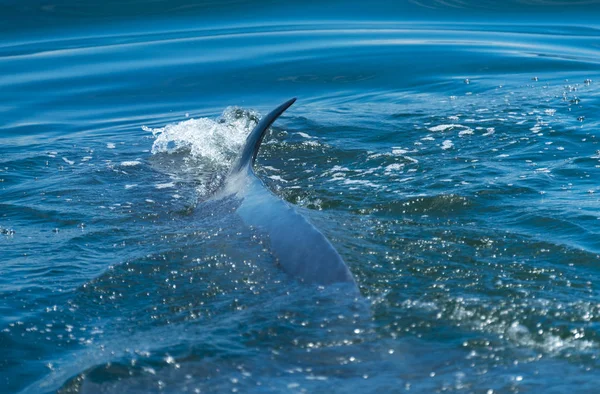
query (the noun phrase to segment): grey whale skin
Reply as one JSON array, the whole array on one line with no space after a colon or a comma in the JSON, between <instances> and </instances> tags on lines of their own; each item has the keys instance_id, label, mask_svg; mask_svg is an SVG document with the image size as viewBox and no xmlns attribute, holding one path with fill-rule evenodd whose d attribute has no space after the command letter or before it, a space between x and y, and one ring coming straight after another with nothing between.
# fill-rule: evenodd
<instances>
[{"instance_id":1,"label":"grey whale skin","mask_svg":"<svg viewBox=\"0 0 600 394\"><path fill-rule=\"evenodd\" d=\"M345 282L356 288L356 282L342 258L326 237L288 203L273 194L254 173L253 166L260 146L268 129L279 116L296 101L295 97L282 104L263 118L248 136L241 154L231 169L223 188L214 198L219 199L233 196L240 202L236 212L242 219L245 224L268 236L271 250L281 268L290 275L302 282L324 285Z\"/></svg>"}]
</instances>

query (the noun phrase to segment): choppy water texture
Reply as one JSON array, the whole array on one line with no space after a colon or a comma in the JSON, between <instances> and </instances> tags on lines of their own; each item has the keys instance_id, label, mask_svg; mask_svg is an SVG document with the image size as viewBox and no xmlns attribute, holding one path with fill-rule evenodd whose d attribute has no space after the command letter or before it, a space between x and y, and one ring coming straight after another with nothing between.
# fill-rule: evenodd
<instances>
[{"instance_id":1,"label":"choppy water texture","mask_svg":"<svg viewBox=\"0 0 600 394\"><path fill-rule=\"evenodd\" d=\"M2 2L5 31L0 37L0 389L6 393L80 392L372 392L594 392L600 385L600 116L600 34L597 2L511 1L499 10L494 2L422 1L399 4L232 2L186 6L184 2L56 2ZM255 169L273 192L298 207L335 245L357 279L362 297L348 300L337 287L320 288L295 282L275 266L267 241L231 214L231 207L210 200L256 121L279 103L296 95L299 101L278 121L262 147Z\"/></svg>"}]
</instances>

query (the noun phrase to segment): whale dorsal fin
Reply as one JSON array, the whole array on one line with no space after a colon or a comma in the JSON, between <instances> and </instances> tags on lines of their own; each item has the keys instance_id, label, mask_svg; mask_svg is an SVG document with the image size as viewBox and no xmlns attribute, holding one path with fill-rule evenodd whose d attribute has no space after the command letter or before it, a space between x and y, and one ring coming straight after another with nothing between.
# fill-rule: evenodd
<instances>
[{"instance_id":1,"label":"whale dorsal fin","mask_svg":"<svg viewBox=\"0 0 600 394\"><path fill-rule=\"evenodd\" d=\"M247 168L251 169L257 156L258 150L266 132L276 119L288 108L296 101L296 98L292 98L279 106L264 117L260 121L250 134L247 137L245 145L241 154L237 161L231 170L231 173L237 173Z\"/></svg>"}]
</instances>

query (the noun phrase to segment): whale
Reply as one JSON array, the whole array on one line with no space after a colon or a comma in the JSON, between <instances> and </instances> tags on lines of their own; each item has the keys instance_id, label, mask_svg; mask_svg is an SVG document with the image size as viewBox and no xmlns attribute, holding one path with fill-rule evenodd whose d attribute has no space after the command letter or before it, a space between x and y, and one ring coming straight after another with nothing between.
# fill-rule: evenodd
<instances>
[{"instance_id":1,"label":"whale","mask_svg":"<svg viewBox=\"0 0 600 394\"><path fill-rule=\"evenodd\" d=\"M213 199L233 198L238 201L235 212L242 220L245 225L250 227L268 239L269 249L279 267L293 278L301 282L322 285L330 285L336 283L349 283L353 288L357 288L356 282L348 267L338 252L328 239L290 204L274 194L255 173L254 166L259 149L268 131L277 118L295 102L297 98L293 98L280 105L261 119L248 136L241 152L226 176L222 189L214 195Z\"/></svg>"},{"instance_id":2,"label":"whale","mask_svg":"<svg viewBox=\"0 0 600 394\"><path fill-rule=\"evenodd\" d=\"M176 224L192 228L230 225L238 232L238 225L250 227L250 232L240 231L244 236L234 239L245 241L247 233L261 237L261 251L267 249L273 260L261 258L261 262L276 262L275 275L262 275L267 270L258 270L247 288L236 283L229 287L219 279L228 282L239 272L246 278L247 272L242 269L221 277L221 271L211 272L216 277L209 277L216 287L197 286L196 278L204 278L203 272L195 273L196 264L186 267L182 262L197 260L190 257L202 235L182 239L175 249L129 260L125 264L116 266L76 290L62 313L64 325L98 328L101 333L84 346L78 341L65 346L65 353L49 355L53 369L23 390L22 394L60 392L96 393L155 392L157 381L166 382L167 391L180 392L203 386L210 387L210 382L200 376L197 380L189 377L198 371L204 371L213 361L204 357L206 347L213 349L215 339L234 329L242 330L239 339L223 339L225 346L233 350L215 355L214 366L226 365L230 354L238 354L247 346L255 347L254 337L262 332L249 320L268 321L279 318L282 309L298 316L308 312L310 321L323 322L327 317L327 332L354 330L358 321L368 324L372 321L369 301L363 297L350 270L330 241L291 204L272 193L254 171L255 161L261 145L271 126L296 100L292 99L282 104L260 120L249 135L215 193L199 202L195 210L185 213ZM168 351L180 352L181 338L185 338L185 360L180 369L153 364L152 373L145 373L145 359L140 366L131 366L129 377L122 374L132 357L131 346L153 355L161 355ZM180 311L205 305L229 291L235 291L235 297L244 294L256 294L240 304L245 308L231 310L230 302L217 302L205 312L192 317ZM320 330L301 328L298 332L293 331L288 335L321 338ZM98 301L97 296L118 287L121 294L113 300ZM155 305L161 305L157 323L145 312ZM253 284L264 278L275 279L269 285L256 291ZM165 279L171 280L178 271L177 293L174 286L164 286ZM222 251L229 253L230 248L239 248L238 244L230 244L225 240ZM152 320L150 326L139 325L140 315ZM197 349L199 355L188 358L188 348ZM169 269L159 269L165 260L170 262ZM336 318L349 313L354 317L350 320ZM290 276L290 284L282 281L284 276ZM179 246L185 248L183 260ZM289 341L280 336L279 341Z\"/></svg>"}]
</instances>

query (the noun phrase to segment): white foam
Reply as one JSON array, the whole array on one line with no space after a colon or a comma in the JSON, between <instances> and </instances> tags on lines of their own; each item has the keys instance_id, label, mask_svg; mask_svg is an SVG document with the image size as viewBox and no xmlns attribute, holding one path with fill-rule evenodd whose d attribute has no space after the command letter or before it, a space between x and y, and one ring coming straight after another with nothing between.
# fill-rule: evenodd
<instances>
[{"instance_id":1,"label":"white foam","mask_svg":"<svg viewBox=\"0 0 600 394\"><path fill-rule=\"evenodd\" d=\"M271 179L273 179L273 180L282 182L287 183L288 181L284 179L280 176L276 175L272 175L268 177Z\"/></svg>"},{"instance_id":2,"label":"white foam","mask_svg":"<svg viewBox=\"0 0 600 394\"><path fill-rule=\"evenodd\" d=\"M121 162L121 166L128 167L136 166L141 164L141 162L136 160L134 161L125 161Z\"/></svg>"},{"instance_id":3,"label":"white foam","mask_svg":"<svg viewBox=\"0 0 600 394\"><path fill-rule=\"evenodd\" d=\"M320 146L321 144L319 142L315 141L306 141L302 143L302 145L307 146Z\"/></svg>"},{"instance_id":4,"label":"white foam","mask_svg":"<svg viewBox=\"0 0 600 394\"><path fill-rule=\"evenodd\" d=\"M404 164L400 163L394 163L385 167L384 173L389 174L393 172L401 170L404 166Z\"/></svg>"},{"instance_id":5,"label":"white foam","mask_svg":"<svg viewBox=\"0 0 600 394\"><path fill-rule=\"evenodd\" d=\"M454 147L454 145L451 140L446 140L442 142L441 148L442 150L446 150L450 149Z\"/></svg>"},{"instance_id":6,"label":"white foam","mask_svg":"<svg viewBox=\"0 0 600 394\"><path fill-rule=\"evenodd\" d=\"M108 149L115 149L116 147L117 146L113 143L107 143L106 145Z\"/></svg>"},{"instance_id":7,"label":"white foam","mask_svg":"<svg viewBox=\"0 0 600 394\"><path fill-rule=\"evenodd\" d=\"M69 158L63 157L62 156L62 160L68 164L71 165L75 164L74 163L74 161L67 159Z\"/></svg>"},{"instance_id":8,"label":"white foam","mask_svg":"<svg viewBox=\"0 0 600 394\"><path fill-rule=\"evenodd\" d=\"M175 185L173 182L168 182L170 183L155 184L155 188L158 189L172 188L176 186Z\"/></svg>"},{"instance_id":9,"label":"white foam","mask_svg":"<svg viewBox=\"0 0 600 394\"><path fill-rule=\"evenodd\" d=\"M470 129L469 127L459 124L442 124L440 125L428 128L429 131L436 132L443 132L449 130L451 130L457 128L466 129Z\"/></svg>"},{"instance_id":10,"label":"white foam","mask_svg":"<svg viewBox=\"0 0 600 394\"><path fill-rule=\"evenodd\" d=\"M505 334L508 339L522 346L539 349L554 354L567 350L576 350L581 351L596 347L592 341L582 339L584 335L572 330L572 334L564 339L549 332L543 332L541 339L536 339L532 334L528 328L516 321L506 328Z\"/></svg>"},{"instance_id":11,"label":"white foam","mask_svg":"<svg viewBox=\"0 0 600 394\"><path fill-rule=\"evenodd\" d=\"M334 172L341 171L350 171L350 169L346 167L343 167L338 165L334 165L334 167L332 167L330 171Z\"/></svg>"},{"instance_id":12,"label":"white foam","mask_svg":"<svg viewBox=\"0 0 600 394\"><path fill-rule=\"evenodd\" d=\"M482 134L482 136L487 136L491 135L495 133L495 129L492 127L490 127L486 129L486 133Z\"/></svg>"},{"instance_id":13,"label":"white foam","mask_svg":"<svg viewBox=\"0 0 600 394\"><path fill-rule=\"evenodd\" d=\"M392 154L395 155L405 155L403 154L408 153L411 151L401 148L393 148L392 150Z\"/></svg>"},{"instance_id":14,"label":"white foam","mask_svg":"<svg viewBox=\"0 0 600 394\"><path fill-rule=\"evenodd\" d=\"M187 152L196 158L209 160L216 164L227 166L232 163L245 141L247 136L257 123L259 115L255 112L246 111L236 107L227 107L219 119L215 120L207 118L189 119L175 124L171 124L161 128L153 128L143 127L144 130L152 132L156 138L151 149L152 154L166 153L171 154L177 152Z\"/></svg>"}]
</instances>

